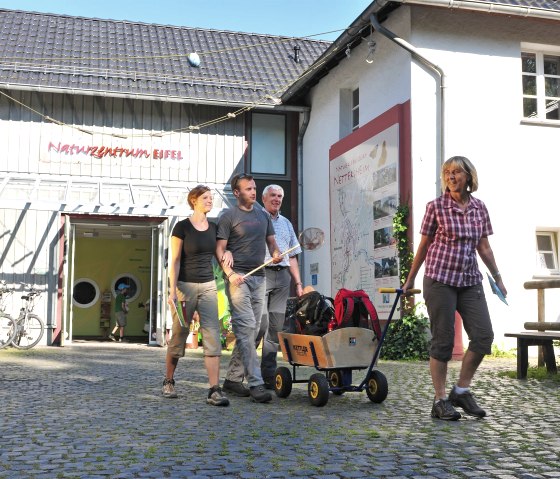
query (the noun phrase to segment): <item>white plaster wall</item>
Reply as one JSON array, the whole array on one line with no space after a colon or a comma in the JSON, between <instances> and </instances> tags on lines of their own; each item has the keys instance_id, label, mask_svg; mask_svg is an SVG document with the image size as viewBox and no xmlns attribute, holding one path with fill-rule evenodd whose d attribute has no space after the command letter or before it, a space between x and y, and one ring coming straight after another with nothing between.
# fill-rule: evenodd
<instances>
[{"instance_id":1,"label":"white plaster wall","mask_svg":"<svg viewBox=\"0 0 560 479\"><path fill-rule=\"evenodd\" d=\"M501 348L511 348L515 344L503 337L504 332L522 330L524 321L537 321L537 292L523 289L523 282L533 279L534 269L535 231L541 228L560 228L560 210L557 206L557 186L560 170L558 147L559 127L522 124L520 57L520 42L533 42L560 46L560 24L530 19L435 8L403 6L393 13L383 25L411 43L426 57L445 71L447 84L445 91L445 158L457 154L470 157L479 172L480 187L476 195L487 204L495 232L490 240L507 288L509 307L505 306L485 287L495 330L495 343ZM345 59L313 88L311 119L304 139L303 190L304 227L317 226L327 233L327 241L321 250L306 253L303 281L310 285L310 263L319 263L318 291L331 293L330 274L328 163L329 147L338 140L339 89L360 87L360 125L364 124L396 104L411 99L413 184L413 223L415 245L419 240L418 232L427 202L439 195L438 120L437 100L439 88L436 78L422 66L410 60L410 55L391 42L374 32L377 49L373 65L366 64L367 42L353 50L351 58ZM560 289L546 292L546 320L555 322L560 314ZM422 272L418 276L417 285L421 287ZM481 268L485 275L486 269L480 260Z\"/></svg>"},{"instance_id":2,"label":"white plaster wall","mask_svg":"<svg viewBox=\"0 0 560 479\"><path fill-rule=\"evenodd\" d=\"M526 42L560 45L560 24L510 17L424 8L418 8L412 13L413 33L410 40L424 55L443 69L446 76L445 101L446 126L445 139L445 156L462 155L471 159L477 168L480 183L479 190L475 195L485 202L490 212L494 233L490 240L508 292L509 307L503 305L484 283L495 331L495 343L501 348L514 347L513 341L504 339L504 332L522 330L524 321L537 321L537 293L533 290L524 290L523 282L534 279L535 230L542 228L560 228L560 213L557 207L557 181L560 171L560 160L557 146L560 133L559 127L522 124L520 44ZM433 89L434 79L415 64L412 69L412 153L413 161L414 231L418 232L423 214L423 205L435 196L437 163L436 158L437 145L434 141L435 111L433 96L425 94ZM555 321L560 313L560 290L549 290L546 294L546 320ZM485 274L487 269L480 260L481 271ZM415 244L420 240L415 233Z\"/></svg>"},{"instance_id":3,"label":"white plaster wall","mask_svg":"<svg viewBox=\"0 0 560 479\"><path fill-rule=\"evenodd\" d=\"M394 43L374 32L373 38L378 43L373 63L369 64L365 62L368 52L367 40L353 50L350 58L344 58L311 92L312 107L309 124L304 138L303 149L303 220L304 228L313 226L321 228L325 233L327 239L322 249L305 253L303 277L304 284L311 284L310 265L317 262L319 266L318 283L315 288L325 294L335 294L331 289L330 228L329 195L329 148L339 140L339 93L341 89L349 89L360 88L360 126L364 124L392 107L409 99L410 85L410 68L407 54L398 48ZM388 27L408 30L409 21L406 14L390 19L387 23Z\"/></svg>"}]
</instances>

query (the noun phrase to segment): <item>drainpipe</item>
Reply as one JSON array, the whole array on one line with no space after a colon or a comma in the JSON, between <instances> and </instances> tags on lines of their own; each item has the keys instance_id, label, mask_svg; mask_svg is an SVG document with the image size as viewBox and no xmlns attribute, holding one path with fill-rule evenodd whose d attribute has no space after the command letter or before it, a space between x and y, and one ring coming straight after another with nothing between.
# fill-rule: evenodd
<instances>
[{"instance_id":1,"label":"drainpipe","mask_svg":"<svg viewBox=\"0 0 560 479\"><path fill-rule=\"evenodd\" d=\"M303 139L310 120L310 110L307 109L301 112L302 118L302 122L300 126L297 142L297 184L298 216L298 230L303 231L303 185L302 181L303 175ZM302 254L300 263L300 272L303 282L305 277L305 255Z\"/></svg>"},{"instance_id":2,"label":"drainpipe","mask_svg":"<svg viewBox=\"0 0 560 479\"><path fill-rule=\"evenodd\" d=\"M439 164L441 165L445 160L445 75L442 69L421 55L414 46L410 44L386 28L381 25L377 18L377 13L373 13L370 17L370 21L375 30L407 51L410 52L413 58L421 63L439 76L440 89L439 90L439 133L440 137L439 146ZM436 180L436 196L439 196L440 190L439 171L437 171Z\"/></svg>"}]
</instances>

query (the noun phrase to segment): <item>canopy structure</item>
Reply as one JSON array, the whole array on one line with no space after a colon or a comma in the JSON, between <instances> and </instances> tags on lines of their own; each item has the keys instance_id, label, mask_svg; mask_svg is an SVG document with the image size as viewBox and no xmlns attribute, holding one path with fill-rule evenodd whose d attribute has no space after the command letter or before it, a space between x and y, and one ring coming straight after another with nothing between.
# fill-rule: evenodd
<instances>
[{"instance_id":1,"label":"canopy structure","mask_svg":"<svg viewBox=\"0 0 560 479\"><path fill-rule=\"evenodd\" d=\"M192 211L186 201L188 193L196 184L186 182L180 186L176 183L113 180L109 178L75 177L58 177L9 173L0 174L0 201L3 208L52 211L79 214L117 214L139 216L189 216ZM214 194L214 209L209 213L209 217L217 217L220 212L231 205L231 192L225 192L225 184L208 184Z\"/></svg>"}]
</instances>

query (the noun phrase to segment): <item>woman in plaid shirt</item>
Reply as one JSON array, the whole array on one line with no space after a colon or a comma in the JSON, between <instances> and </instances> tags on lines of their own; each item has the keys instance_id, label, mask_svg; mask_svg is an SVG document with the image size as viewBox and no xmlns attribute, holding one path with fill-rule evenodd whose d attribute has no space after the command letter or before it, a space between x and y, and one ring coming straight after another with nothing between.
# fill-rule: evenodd
<instances>
[{"instance_id":1,"label":"woman in plaid shirt","mask_svg":"<svg viewBox=\"0 0 560 479\"><path fill-rule=\"evenodd\" d=\"M432 338L430 352L430 370L435 393L431 417L447 420L457 420L462 416L453 406L459 406L468 414L481 418L487 413L478 406L469 388L473 377L484 356L491 353L493 331L482 284L483 277L479 270L476 256L476 252L491 272L498 286L505 296L507 292L496 264L488 238L493 232L487 209L483 202L471 195L478 189L477 171L466 157L456 156L447 160L441 167L441 182L443 195L427 204L426 211L421 228L421 240L408 277L402 289L406 290L413 287L415 277L425 261L425 274L423 284L424 297L430 319ZM459 380L447 397L446 391L447 363L451 359L454 343L455 310L459 312L469 339L469 345L463 359Z\"/></svg>"}]
</instances>

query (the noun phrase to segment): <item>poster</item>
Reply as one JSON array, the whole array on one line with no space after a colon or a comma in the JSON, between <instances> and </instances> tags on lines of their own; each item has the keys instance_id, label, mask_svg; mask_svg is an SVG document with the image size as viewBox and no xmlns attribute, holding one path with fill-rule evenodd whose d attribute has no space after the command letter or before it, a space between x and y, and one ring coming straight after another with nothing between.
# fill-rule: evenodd
<instances>
[{"instance_id":1,"label":"poster","mask_svg":"<svg viewBox=\"0 0 560 479\"><path fill-rule=\"evenodd\" d=\"M330 192L332 283L333 295L342 287L353 290L362 289L370 296L381 318L387 318L394 300L394 295L377 293L379 287L399 287L398 259L392 224L394 214L398 206L399 190L398 184L399 148L399 123L390 126L330 161Z\"/></svg>"}]
</instances>

